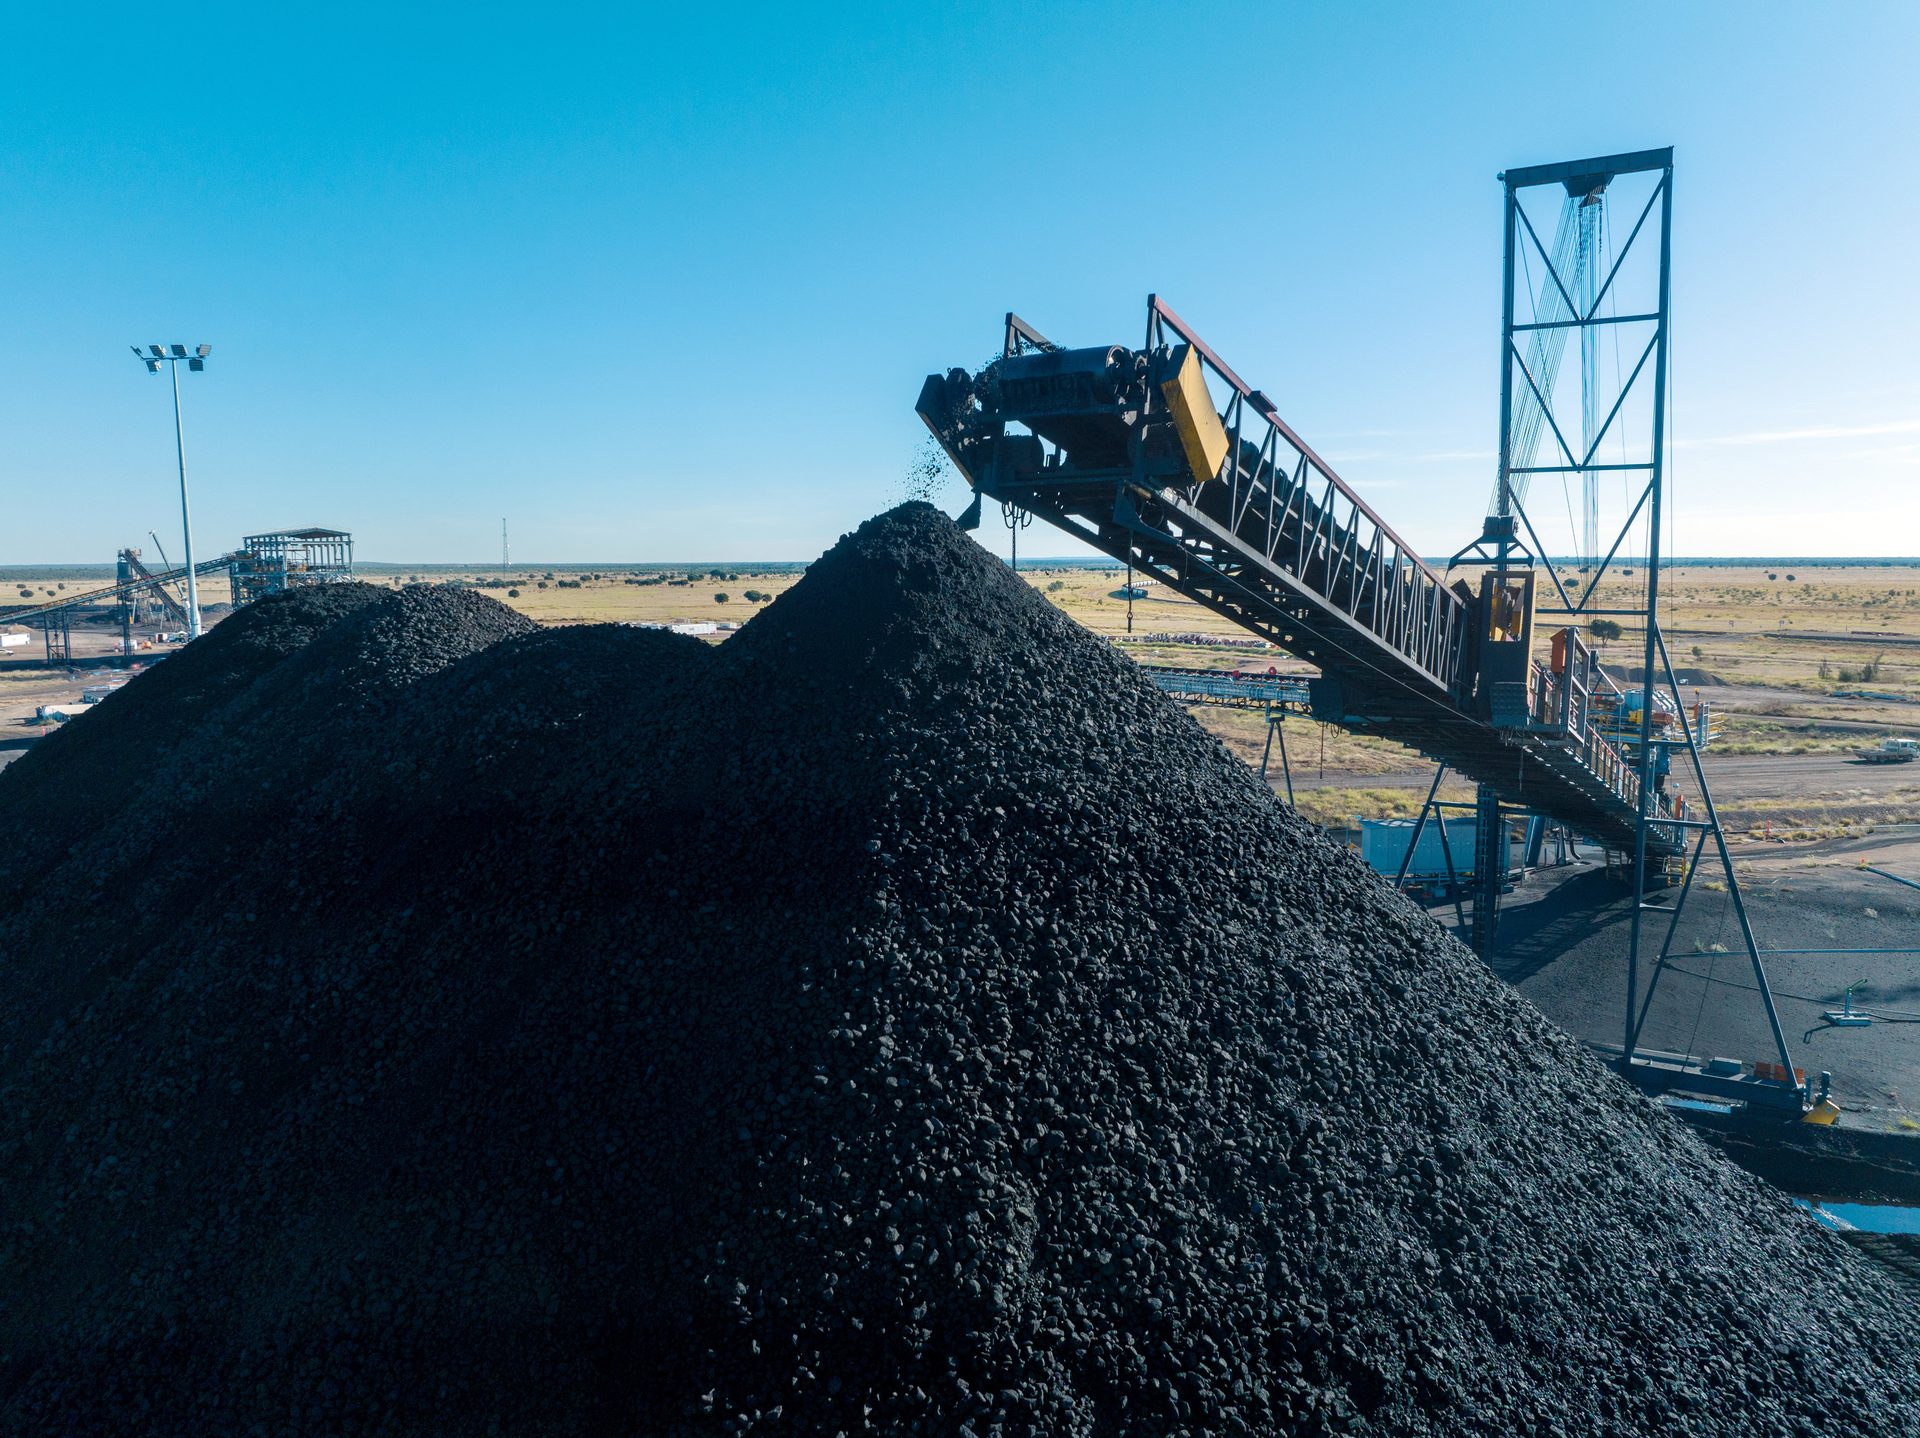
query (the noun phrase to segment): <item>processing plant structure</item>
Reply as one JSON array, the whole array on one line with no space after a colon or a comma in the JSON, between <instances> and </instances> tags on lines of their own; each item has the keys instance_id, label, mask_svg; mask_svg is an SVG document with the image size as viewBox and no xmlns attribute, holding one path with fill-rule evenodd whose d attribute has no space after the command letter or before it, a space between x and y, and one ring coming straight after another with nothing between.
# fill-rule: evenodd
<instances>
[{"instance_id":1,"label":"processing plant structure","mask_svg":"<svg viewBox=\"0 0 1920 1438\"><path fill-rule=\"evenodd\" d=\"M135 626L161 615L187 629L187 608L168 586L185 583L188 569L165 564L157 570L144 563L140 548L124 548L116 555L116 578L112 585L0 613L0 623L34 622L43 632L46 662L50 665L72 661L72 624L76 614L89 608L109 605L121 631L121 654L133 654ZM318 527L248 536L239 549L191 566L196 577L227 570L234 608L292 587L352 580L353 541L350 532Z\"/></svg>"},{"instance_id":2,"label":"processing plant structure","mask_svg":"<svg viewBox=\"0 0 1920 1438\"><path fill-rule=\"evenodd\" d=\"M235 607L290 588L310 584L346 581L353 579L353 539L347 531L313 527L247 536L238 551L225 558Z\"/></svg>"},{"instance_id":3,"label":"processing plant structure","mask_svg":"<svg viewBox=\"0 0 1920 1438\"><path fill-rule=\"evenodd\" d=\"M1149 297L1143 343L1061 347L1009 312L1000 357L982 368L928 375L915 408L975 493L962 524L977 525L983 499L999 503L1010 521L1033 515L1319 668L1307 698L1313 717L1398 741L1478 783L1475 832L1494 845L1508 813L1547 819L1602 846L1629 867L1635 888L1621 1068L1643 1085L1728 1096L1801 1114L1832 1112L1795 1073L1699 760L1708 717L1682 703L1658 621L1668 339L1672 150L1665 149L1505 172L1505 200L1500 469L1481 534L1442 569L1418 555L1289 424L1158 296ZM1641 1053L1637 1040L1698 861L1709 841L1722 864L1779 1057L1778 1077L1716 1073L1690 1056ZM1530 479L1543 474L1581 485L1585 523L1576 539L1585 562L1576 574L1551 559L1524 507ZM1644 633L1645 667L1626 693L1602 669L1582 626L1618 615ZM1472 938L1483 955L1492 952L1504 867L1491 852L1460 868L1475 875ZM1646 893L1684 876L1648 985L1638 973ZM1638 605L1621 608L1620 587L1595 597L1633 534L1645 535ZM1619 535L1603 554L1596 496L1602 481L1630 486ZM1635 182L1632 232L1612 255L1606 203L1623 179ZM1522 201L1556 193L1565 198L1551 250ZM1610 392L1600 382L1599 335L1626 356ZM1578 378L1558 382L1568 337L1578 337ZM1692 779L1693 803L1674 782L1680 754ZM1438 809L1439 772L1418 825Z\"/></svg>"}]
</instances>

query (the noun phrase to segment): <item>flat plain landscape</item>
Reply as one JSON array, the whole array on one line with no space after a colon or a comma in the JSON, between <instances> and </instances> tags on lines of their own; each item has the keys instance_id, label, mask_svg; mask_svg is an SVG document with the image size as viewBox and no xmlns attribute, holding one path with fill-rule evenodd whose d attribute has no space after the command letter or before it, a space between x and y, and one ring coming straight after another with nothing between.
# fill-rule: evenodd
<instances>
[{"instance_id":1,"label":"flat plain landscape","mask_svg":"<svg viewBox=\"0 0 1920 1438\"><path fill-rule=\"evenodd\" d=\"M1725 821L1735 834L1755 842L1801 844L1861 835L1920 820L1920 765L1868 766L1852 753L1891 735L1920 736L1920 564L1783 561L1763 564L1683 564L1662 573L1664 629L1685 698L1705 700L1716 718L1708 768ZM392 588L418 582L476 586L542 624L711 622L736 625L799 580L803 565L530 567L364 566L361 577ZM1308 674L1312 668L1277 651L1224 645L1248 636L1228 620L1150 583L1131 604L1120 595L1126 575L1116 567L1040 560L1021 567L1022 577L1078 622L1147 664ZM1295 717L1285 729L1297 807L1329 827L1416 811L1433 774L1430 762L1399 745ZM0 662L0 732L19 725L39 705L75 697L90 673L77 680L18 659ZM1195 716L1233 751L1257 765L1267 736L1262 714L1203 706ZM0 593L23 606L96 586L88 571L67 567L42 573L10 570ZM111 653L119 631L105 614L73 629L76 657L103 662ZM1598 647L1623 684L1641 665L1642 638L1630 629ZM1594 603L1623 608L1646 580L1643 568L1612 575ZM201 602L216 619L227 602L225 579L213 575L201 585ZM1467 785L1449 780L1443 795L1468 798ZM1536 624L1542 634L1562 621L1542 612ZM1583 580L1578 571L1562 574L1570 589ZM24 650L30 661L41 653L37 639ZM1269 778L1282 784L1277 758Z\"/></svg>"}]
</instances>

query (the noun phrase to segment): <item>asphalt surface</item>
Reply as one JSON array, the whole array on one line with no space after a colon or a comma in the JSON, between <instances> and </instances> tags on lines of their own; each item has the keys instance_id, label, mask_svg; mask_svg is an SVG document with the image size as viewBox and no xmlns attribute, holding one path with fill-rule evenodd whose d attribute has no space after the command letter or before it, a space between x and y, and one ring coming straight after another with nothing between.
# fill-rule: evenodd
<instances>
[{"instance_id":1,"label":"asphalt surface","mask_svg":"<svg viewBox=\"0 0 1920 1438\"><path fill-rule=\"evenodd\" d=\"M1739 847L1735 860L1756 944L1765 950L1894 950L1880 953L1771 953L1762 958L1782 1030L1796 1065L1814 1074L1829 1070L1847 1124L1892 1129L1920 1118L1920 1021L1920 961L1920 892L1858 867L1862 862L1920 880L1920 830L1910 829L1811 846ZM1623 880L1591 860L1562 869L1540 870L1506 896L1493 968L1558 1023L1582 1040L1621 1043L1632 902ZM1716 864L1704 862L1677 926L1668 971L1653 985L1650 975L1671 915L1645 914L1641 992L1655 992L1641 1041L1653 1048L1743 1060L1776 1060L1777 1049L1732 905ZM1856 982L1855 1006L1884 1015L1868 1029L1828 1027L1823 1012L1841 1007L1844 988ZM1452 910L1433 909L1435 916L1451 926Z\"/></svg>"}]
</instances>

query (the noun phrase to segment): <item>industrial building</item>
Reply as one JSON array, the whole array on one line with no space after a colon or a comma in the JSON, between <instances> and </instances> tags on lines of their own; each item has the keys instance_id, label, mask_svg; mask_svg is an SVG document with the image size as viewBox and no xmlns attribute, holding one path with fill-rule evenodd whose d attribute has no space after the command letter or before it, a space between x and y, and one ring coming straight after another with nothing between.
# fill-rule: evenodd
<instances>
[{"instance_id":1,"label":"industrial building","mask_svg":"<svg viewBox=\"0 0 1920 1438\"><path fill-rule=\"evenodd\" d=\"M164 554L158 571L144 564L141 549L129 547L117 552L115 582L109 586L11 610L0 616L0 623L32 623L42 630L47 664L72 661L72 622L84 611L108 605L121 631L120 654L129 656L134 652L136 626L167 621L188 628L188 609L169 586L185 583L187 568L167 566ZM310 584L350 581L353 577L353 536L347 531L316 527L248 535L237 550L192 565L195 577L227 570L234 608L286 589Z\"/></svg>"},{"instance_id":2,"label":"industrial building","mask_svg":"<svg viewBox=\"0 0 1920 1438\"><path fill-rule=\"evenodd\" d=\"M246 536L240 549L226 559L235 607L283 590L308 584L345 581L353 579L353 539L347 531L315 527Z\"/></svg>"}]
</instances>

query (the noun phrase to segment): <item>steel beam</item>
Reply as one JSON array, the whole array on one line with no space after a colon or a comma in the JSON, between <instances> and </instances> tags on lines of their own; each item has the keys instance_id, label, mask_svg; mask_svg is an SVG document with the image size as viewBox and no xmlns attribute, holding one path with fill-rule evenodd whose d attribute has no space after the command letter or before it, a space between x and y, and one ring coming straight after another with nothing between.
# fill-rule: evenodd
<instances>
[{"instance_id":1,"label":"steel beam","mask_svg":"<svg viewBox=\"0 0 1920 1438\"><path fill-rule=\"evenodd\" d=\"M1590 175L1618 176L1623 174L1672 169L1673 147L1659 149L1631 152L1596 158L1509 169L1497 177L1511 190L1535 187Z\"/></svg>"}]
</instances>

